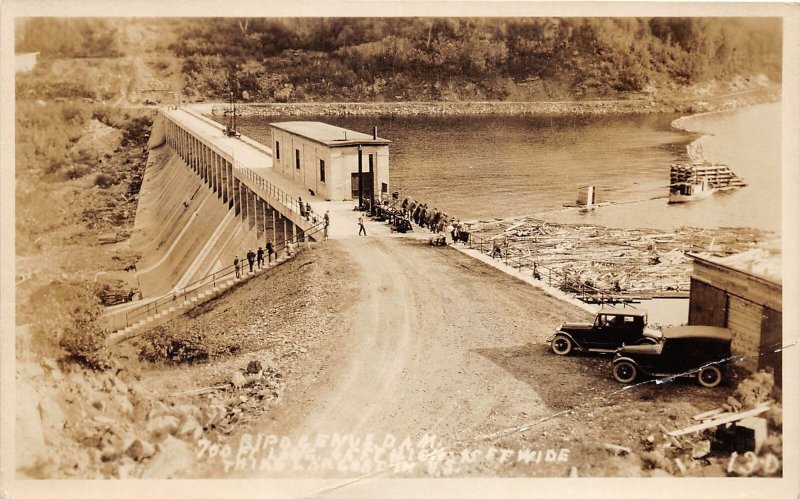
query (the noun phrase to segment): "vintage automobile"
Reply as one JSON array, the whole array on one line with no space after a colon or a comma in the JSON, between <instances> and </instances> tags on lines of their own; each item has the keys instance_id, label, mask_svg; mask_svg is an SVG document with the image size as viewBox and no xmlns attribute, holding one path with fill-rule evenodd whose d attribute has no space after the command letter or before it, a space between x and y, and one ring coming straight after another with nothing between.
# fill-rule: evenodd
<instances>
[{"instance_id":1,"label":"vintage automobile","mask_svg":"<svg viewBox=\"0 0 800 499\"><path fill-rule=\"evenodd\" d=\"M695 376L700 384L707 387L713 387L719 385L723 378L723 371L731 356L731 331L725 328L710 326L681 326L662 328L661 335L656 344L627 345L619 348L612 362L613 376L619 383L628 384L634 382L640 373L652 377L687 376Z\"/></svg>"},{"instance_id":2,"label":"vintage automobile","mask_svg":"<svg viewBox=\"0 0 800 499\"><path fill-rule=\"evenodd\" d=\"M555 334L547 340L552 351L559 355L566 355L574 351L582 351L606 353L612 353L623 344L628 345L642 343L655 343L657 336L648 336L644 334L647 321L647 311L640 309L603 307L597 312L594 323L568 323L562 324Z\"/></svg>"}]
</instances>

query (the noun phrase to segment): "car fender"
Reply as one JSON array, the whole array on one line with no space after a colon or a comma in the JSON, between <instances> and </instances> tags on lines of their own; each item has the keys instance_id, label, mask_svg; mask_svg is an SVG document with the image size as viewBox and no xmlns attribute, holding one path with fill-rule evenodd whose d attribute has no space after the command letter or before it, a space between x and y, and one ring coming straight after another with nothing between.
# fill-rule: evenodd
<instances>
[{"instance_id":1,"label":"car fender","mask_svg":"<svg viewBox=\"0 0 800 499\"><path fill-rule=\"evenodd\" d=\"M563 331L559 330L554 333L551 336L546 342L551 344L557 335L563 335L568 337L574 346L578 350L584 350L584 347L578 342L575 339L570 333Z\"/></svg>"},{"instance_id":2,"label":"car fender","mask_svg":"<svg viewBox=\"0 0 800 499\"><path fill-rule=\"evenodd\" d=\"M622 361L627 361L632 363L638 367L640 367L639 366L638 362L633 359L633 358L625 356L617 356L612 360L612 364L615 364Z\"/></svg>"},{"instance_id":3,"label":"car fender","mask_svg":"<svg viewBox=\"0 0 800 499\"><path fill-rule=\"evenodd\" d=\"M647 376L653 376L656 374L652 370L646 369L634 359L630 357L619 355L612 360L612 365L613 365L624 360L630 362L635 365L638 370L643 374Z\"/></svg>"}]
</instances>

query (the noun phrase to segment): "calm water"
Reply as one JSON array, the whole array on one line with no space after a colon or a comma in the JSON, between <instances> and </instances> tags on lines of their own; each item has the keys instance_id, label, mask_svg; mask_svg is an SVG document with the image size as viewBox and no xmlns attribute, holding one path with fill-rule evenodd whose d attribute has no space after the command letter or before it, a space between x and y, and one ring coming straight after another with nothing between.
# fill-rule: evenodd
<instances>
[{"instance_id":1,"label":"calm water","mask_svg":"<svg viewBox=\"0 0 800 499\"><path fill-rule=\"evenodd\" d=\"M565 222L592 223L611 226L644 227L671 229L682 226L709 227L753 227L781 233L781 111L779 103L748 107L730 112L689 117L682 122L687 129L704 135L700 141L703 157L729 166L748 183L748 187L724 193L719 193L698 202L668 205L661 201L607 207L588 213L565 213L552 217L554 221Z\"/></svg>"},{"instance_id":2,"label":"calm water","mask_svg":"<svg viewBox=\"0 0 800 499\"><path fill-rule=\"evenodd\" d=\"M751 184L743 190L680 206L667 206L666 199L597 209L587 215L573 212L547 216L554 221L596 223L615 226L671 228L684 225L707 226L729 226L746 225L777 230L780 216L780 188L779 153L780 108L779 104L747 108L737 112L690 118L685 124L694 133L680 132L669 126L678 115L655 115L539 117L474 116L462 117L324 117L325 122L368 133L377 125L380 136L394 141L390 148L391 188L440 208L464 220L526 215L557 209L576 200L580 186L598 185L600 201L632 201L667 195L670 162L686 160L686 145L704 133L716 134L702 141L705 158L727 163ZM241 118L241 131L260 140L266 140L266 123L299 118Z\"/></svg>"}]
</instances>

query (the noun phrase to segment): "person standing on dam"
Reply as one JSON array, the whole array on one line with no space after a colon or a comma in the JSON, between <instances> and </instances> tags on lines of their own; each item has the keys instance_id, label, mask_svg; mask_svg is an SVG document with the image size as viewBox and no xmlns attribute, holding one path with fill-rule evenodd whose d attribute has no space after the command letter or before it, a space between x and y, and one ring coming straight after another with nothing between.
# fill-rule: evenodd
<instances>
[{"instance_id":1,"label":"person standing on dam","mask_svg":"<svg viewBox=\"0 0 800 499\"><path fill-rule=\"evenodd\" d=\"M238 258L238 255L236 255L234 260L235 276L237 279L241 277L240 270L240 262Z\"/></svg>"},{"instance_id":2,"label":"person standing on dam","mask_svg":"<svg viewBox=\"0 0 800 499\"><path fill-rule=\"evenodd\" d=\"M264 261L264 250L260 247L259 247L256 254L257 258L257 265L259 269L263 267Z\"/></svg>"},{"instance_id":3,"label":"person standing on dam","mask_svg":"<svg viewBox=\"0 0 800 499\"><path fill-rule=\"evenodd\" d=\"M256 257L255 253L251 250L248 250L248 251L246 255L249 266L249 273L252 273L255 261L255 257Z\"/></svg>"},{"instance_id":4,"label":"person standing on dam","mask_svg":"<svg viewBox=\"0 0 800 499\"><path fill-rule=\"evenodd\" d=\"M364 220L363 215L360 215L358 220L359 230L359 234L357 235L361 236L363 232L363 236L367 236L366 229L365 231Z\"/></svg>"},{"instance_id":5,"label":"person standing on dam","mask_svg":"<svg viewBox=\"0 0 800 499\"><path fill-rule=\"evenodd\" d=\"M327 211L326 211L323 217L324 224L323 227L324 236L324 240L328 240L328 229L330 222L329 210Z\"/></svg>"},{"instance_id":6,"label":"person standing on dam","mask_svg":"<svg viewBox=\"0 0 800 499\"><path fill-rule=\"evenodd\" d=\"M267 263L270 264L272 260L272 256L274 252L274 247L272 242L271 240L266 243L267 255L268 260Z\"/></svg>"}]
</instances>

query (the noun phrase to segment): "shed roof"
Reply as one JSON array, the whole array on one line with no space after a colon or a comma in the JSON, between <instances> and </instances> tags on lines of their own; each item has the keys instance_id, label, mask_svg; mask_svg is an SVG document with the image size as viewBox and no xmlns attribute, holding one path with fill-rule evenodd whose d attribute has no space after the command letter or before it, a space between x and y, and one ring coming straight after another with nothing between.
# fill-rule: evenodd
<instances>
[{"instance_id":1,"label":"shed roof","mask_svg":"<svg viewBox=\"0 0 800 499\"><path fill-rule=\"evenodd\" d=\"M382 138L373 139L372 135L351 130L321 122L309 121L293 121L291 122L285 122L269 123L272 127L321 143L329 147L342 147L362 145L389 145L392 141Z\"/></svg>"},{"instance_id":2,"label":"shed roof","mask_svg":"<svg viewBox=\"0 0 800 499\"><path fill-rule=\"evenodd\" d=\"M779 238L765 243L761 247L757 247L741 253L722 257L715 257L703 254L687 253L691 258L707 262L717 266L732 269L771 282L780 286L782 282L782 255Z\"/></svg>"}]
</instances>

